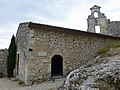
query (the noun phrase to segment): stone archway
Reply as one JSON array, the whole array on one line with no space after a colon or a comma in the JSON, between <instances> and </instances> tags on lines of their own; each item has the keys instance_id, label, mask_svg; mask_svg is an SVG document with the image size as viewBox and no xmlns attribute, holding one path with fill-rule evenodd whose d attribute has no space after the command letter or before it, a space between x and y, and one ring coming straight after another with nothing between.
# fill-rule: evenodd
<instances>
[{"instance_id":1,"label":"stone archway","mask_svg":"<svg viewBox=\"0 0 120 90\"><path fill-rule=\"evenodd\" d=\"M63 74L63 59L60 55L56 55L52 57L51 64L51 76L62 76Z\"/></svg>"}]
</instances>

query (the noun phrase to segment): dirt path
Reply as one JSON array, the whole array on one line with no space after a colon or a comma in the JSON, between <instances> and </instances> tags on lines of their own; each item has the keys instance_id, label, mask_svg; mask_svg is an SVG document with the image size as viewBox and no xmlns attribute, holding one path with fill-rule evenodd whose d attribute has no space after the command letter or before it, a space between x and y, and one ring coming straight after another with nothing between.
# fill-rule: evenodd
<instances>
[{"instance_id":1,"label":"dirt path","mask_svg":"<svg viewBox=\"0 0 120 90\"><path fill-rule=\"evenodd\" d=\"M51 81L45 82L41 84L38 84L30 86L19 86L17 81L12 81L7 78L0 78L0 90L48 90L52 88L56 88L62 85L64 81L64 78L58 79L54 80L56 81ZM53 89L51 90L55 90L57 89Z\"/></svg>"}]
</instances>

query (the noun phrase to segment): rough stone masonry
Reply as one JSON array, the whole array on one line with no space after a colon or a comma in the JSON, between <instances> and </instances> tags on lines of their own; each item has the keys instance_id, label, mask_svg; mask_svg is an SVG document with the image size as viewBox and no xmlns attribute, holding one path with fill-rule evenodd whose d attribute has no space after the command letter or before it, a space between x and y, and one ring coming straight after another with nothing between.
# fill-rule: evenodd
<instances>
[{"instance_id":1,"label":"rough stone masonry","mask_svg":"<svg viewBox=\"0 0 120 90\"><path fill-rule=\"evenodd\" d=\"M7 49L0 49L0 77L6 76L7 74L6 64L7 60Z\"/></svg>"}]
</instances>

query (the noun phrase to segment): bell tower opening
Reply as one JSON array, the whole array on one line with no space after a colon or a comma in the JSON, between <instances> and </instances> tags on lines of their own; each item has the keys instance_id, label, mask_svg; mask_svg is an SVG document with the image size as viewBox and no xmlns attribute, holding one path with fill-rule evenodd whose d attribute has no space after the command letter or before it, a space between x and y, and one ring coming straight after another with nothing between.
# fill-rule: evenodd
<instances>
[{"instance_id":1,"label":"bell tower opening","mask_svg":"<svg viewBox=\"0 0 120 90\"><path fill-rule=\"evenodd\" d=\"M94 18L98 18L98 12L94 12Z\"/></svg>"},{"instance_id":2,"label":"bell tower opening","mask_svg":"<svg viewBox=\"0 0 120 90\"><path fill-rule=\"evenodd\" d=\"M91 13L91 15L89 15L87 21L88 27L87 31L89 32L98 33L106 35L108 35L108 25L109 23L108 22L109 18L108 20L104 13L102 13L101 14L100 9L102 7L95 5L91 8L90 7Z\"/></svg>"}]
</instances>

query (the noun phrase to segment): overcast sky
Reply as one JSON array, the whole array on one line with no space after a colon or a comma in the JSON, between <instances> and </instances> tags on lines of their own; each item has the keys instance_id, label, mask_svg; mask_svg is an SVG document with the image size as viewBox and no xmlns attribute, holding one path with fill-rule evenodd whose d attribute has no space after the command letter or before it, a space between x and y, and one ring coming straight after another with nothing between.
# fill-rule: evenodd
<instances>
[{"instance_id":1,"label":"overcast sky","mask_svg":"<svg viewBox=\"0 0 120 90\"><path fill-rule=\"evenodd\" d=\"M109 20L110 19L112 21L119 21L120 19L120 0L0 0L0 49L8 48L12 35L14 34L16 35L17 30L19 23L26 22L30 21L43 24L47 24L57 26L75 29L86 31L87 29L87 22L86 20L88 16L91 12L90 13L90 8L95 5L101 6L101 12L105 14Z\"/></svg>"}]
</instances>

